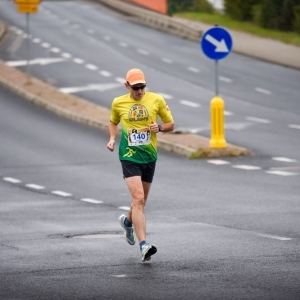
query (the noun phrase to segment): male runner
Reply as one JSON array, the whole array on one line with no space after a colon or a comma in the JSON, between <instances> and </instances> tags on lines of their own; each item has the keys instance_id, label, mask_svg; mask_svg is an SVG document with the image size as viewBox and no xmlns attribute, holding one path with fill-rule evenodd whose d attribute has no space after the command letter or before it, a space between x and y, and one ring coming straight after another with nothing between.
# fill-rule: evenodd
<instances>
[{"instance_id":1,"label":"male runner","mask_svg":"<svg viewBox=\"0 0 300 300\"><path fill-rule=\"evenodd\" d=\"M174 123L172 115L164 98L157 94L145 91L146 85L145 77L142 71L138 69L132 69L127 72L125 86L129 92L128 94L115 98L112 103L109 127L109 134L110 138L107 147L110 151L114 151L115 140L118 130L118 125L120 121L122 133L119 148L119 158L122 166L123 176L125 180L132 197L132 203L127 217L123 214L119 217L119 221L124 230L124 236L126 241L131 245L135 244L137 235L143 262L151 259L151 256L157 252L157 248L146 240L146 221L144 212L144 208L149 193L155 170L155 166L157 158L157 139L156 134L159 132L168 132L174 130ZM158 126L158 115L163 123Z\"/></svg>"}]
</instances>

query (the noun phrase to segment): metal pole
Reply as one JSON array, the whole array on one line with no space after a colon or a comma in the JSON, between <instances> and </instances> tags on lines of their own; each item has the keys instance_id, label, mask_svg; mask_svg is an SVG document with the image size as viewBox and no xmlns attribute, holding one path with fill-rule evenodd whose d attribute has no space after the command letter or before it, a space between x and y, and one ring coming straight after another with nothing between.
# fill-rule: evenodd
<instances>
[{"instance_id":1,"label":"metal pole","mask_svg":"<svg viewBox=\"0 0 300 300\"><path fill-rule=\"evenodd\" d=\"M29 69L30 53L30 36L29 19L29 15L31 14L27 13L26 14L26 22L27 38L27 62L26 71L28 75L28 79L29 77Z\"/></svg>"},{"instance_id":2,"label":"metal pole","mask_svg":"<svg viewBox=\"0 0 300 300\"><path fill-rule=\"evenodd\" d=\"M220 95L219 94L219 88L218 73L218 60L215 60L215 80L216 92L216 96Z\"/></svg>"}]
</instances>

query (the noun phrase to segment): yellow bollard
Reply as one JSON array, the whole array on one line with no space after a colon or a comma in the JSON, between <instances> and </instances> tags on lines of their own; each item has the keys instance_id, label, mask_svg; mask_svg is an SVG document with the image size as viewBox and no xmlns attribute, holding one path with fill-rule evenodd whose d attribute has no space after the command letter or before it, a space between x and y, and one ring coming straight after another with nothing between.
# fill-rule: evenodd
<instances>
[{"instance_id":1,"label":"yellow bollard","mask_svg":"<svg viewBox=\"0 0 300 300\"><path fill-rule=\"evenodd\" d=\"M210 105L211 115L211 137L210 142L209 144L210 148L226 148L226 142L224 136L224 101L219 96L215 96L211 101Z\"/></svg>"}]
</instances>

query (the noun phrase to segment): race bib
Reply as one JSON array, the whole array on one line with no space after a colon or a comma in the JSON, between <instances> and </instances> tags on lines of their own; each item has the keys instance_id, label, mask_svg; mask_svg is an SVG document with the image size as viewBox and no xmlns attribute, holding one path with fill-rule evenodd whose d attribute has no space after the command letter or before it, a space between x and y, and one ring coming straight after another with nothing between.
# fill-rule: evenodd
<instances>
[{"instance_id":1,"label":"race bib","mask_svg":"<svg viewBox=\"0 0 300 300\"><path fill-rule=\"evenodd\" d=\"M138 146L150 144L151 138L150 130L149 128L145 128L143 129L138 130L136 129L132 129L127 131L128 133L128 145L131 146Z\"/></svg>"}]
</instances>

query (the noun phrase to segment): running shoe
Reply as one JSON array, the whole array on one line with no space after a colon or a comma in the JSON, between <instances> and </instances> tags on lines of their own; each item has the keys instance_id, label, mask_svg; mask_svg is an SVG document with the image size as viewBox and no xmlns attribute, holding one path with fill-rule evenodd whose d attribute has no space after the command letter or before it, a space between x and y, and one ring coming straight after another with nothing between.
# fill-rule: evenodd
<instances>
[{"instance_id":1,"label":"running shoe","mask_svg":"<svg viewBox=\"0 0 300 300\"><path fill-rule=\"evenodd\" d=\"M146 244L142 246L141 252L142 256L142 262L151 260L151 256L155 254L157 252L157 248L153 245L149 243L146 243Z\"/></svg>"},{"instance_id":2,"label":"running shoe","mask_svg":"<svg viewBox=\"0 0 300 300\"><path fill-rule=\"evenodd\" d=\"M124 237L126 242L131 245L134 245L136 241L136 235L133 227L126 227L124 223L126 217L123 213L118 219L120 223L120 224L124 229Z\"/></svg>"}]
</instances>

